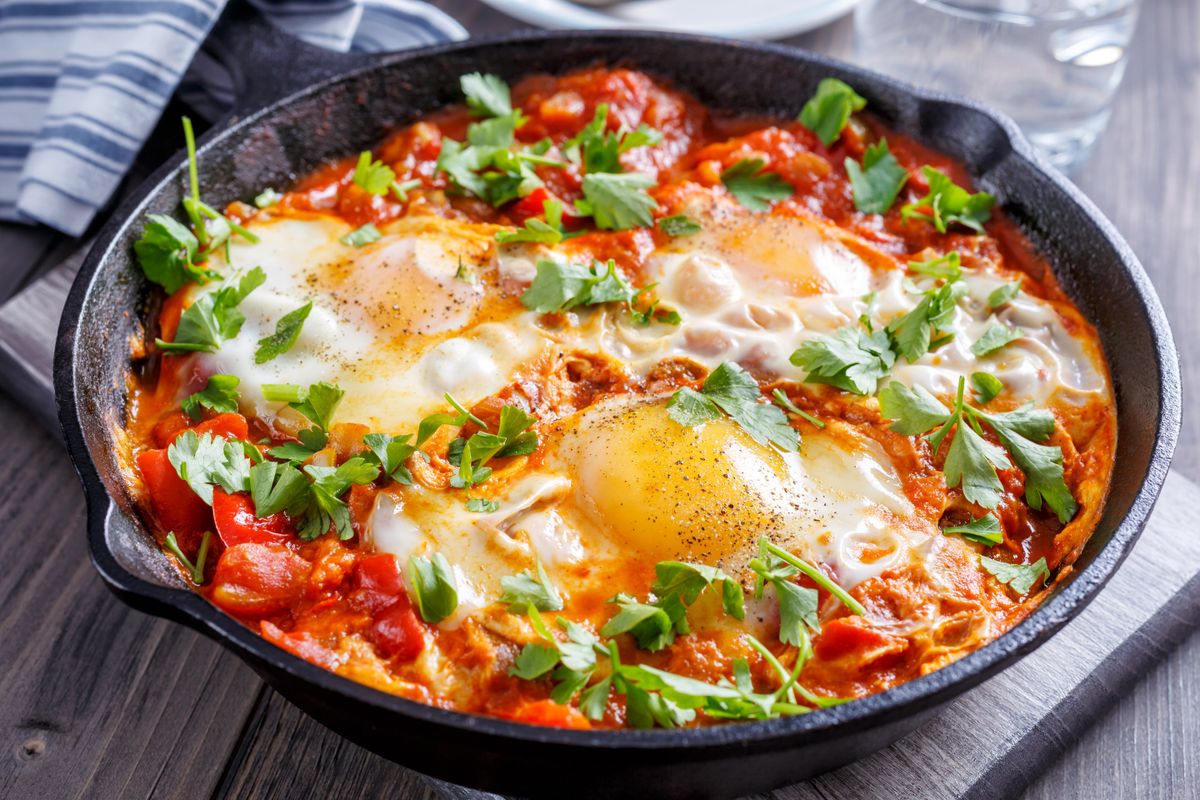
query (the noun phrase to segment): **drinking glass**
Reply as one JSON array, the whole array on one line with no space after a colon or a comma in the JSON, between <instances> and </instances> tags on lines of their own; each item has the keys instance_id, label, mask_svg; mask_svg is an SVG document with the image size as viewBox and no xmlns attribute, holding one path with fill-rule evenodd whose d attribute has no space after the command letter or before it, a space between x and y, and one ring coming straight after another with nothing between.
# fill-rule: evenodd
<instances>
[{"instance_id":1,"label":"drinking glass","mask_svg":"<svg viewBox=\"0 0 1200 800\"><path fill-rule=\"evenodd\" d=\"M1004 111L1015 120L1033 144L1056 166L1068 173L1086 158L1109 119L1112 99L1123 77L1127 52L1136 22L1138 0L862 0L855 13L855 59L864 66L922 85L971 96Z\"/></svg>"}]
</instances>

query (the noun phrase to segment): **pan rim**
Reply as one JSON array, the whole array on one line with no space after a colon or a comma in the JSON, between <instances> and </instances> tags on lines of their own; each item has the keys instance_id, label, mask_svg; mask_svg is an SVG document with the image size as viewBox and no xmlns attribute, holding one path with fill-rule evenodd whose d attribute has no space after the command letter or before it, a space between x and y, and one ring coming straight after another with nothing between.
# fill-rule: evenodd
<instances>
[{"instance_id":1,"label":"pan rim","mask_svg":"<svg viewBox=\"0 0 1200 800\"><path fill-rule=\"evenodd\" d=\"M832 733L841 738L939 705L976 685L1043 643L1092 600L1131 550L1147 520L1163 484L1179 432L1182 408L1178 359L1167 319L1146 272L1123 238L1085 195L1038 156L1010 119L974 101L916 87L825 56L770 43L745 43L692 34L613 30L608 31L526 32L445 44L379 56L376 61L315 82L234 121L217 124L201 141L200 154L281 110L327 90L332 85L409 62L463 51L569 40L599 42L610 40L674 41L703 46L771 54L852 76L861 75L921 104L946 103L978 112L992 121L1005 133L1013 156L1048 178L1059 192L1091 219L1124 267L1145 320L1157 361L1159 410L1145 478L1107 544L1089 564L1017 626L951 665L883 692L808 714L763 721L669 730L567 730L542 727L434 707L377 690L317 667L271 644L190 590L153 584L126 572L106 545L109 515L122 513L105 488L86 443L75 383L78 320L102 267L108 264L121 234L140 217L139 211L184 169L179 153L153 173L132 197L113 213L74 281L58 331L54 375L59 417L69 453L86 491L89 548L93 562L111 589L131 604L198 629L255 666L270 667L350 701L362 703L433 726L527 742L599 750L693 751L736 744L785 749L804 739Z\"/></svg>"}]
</instances>

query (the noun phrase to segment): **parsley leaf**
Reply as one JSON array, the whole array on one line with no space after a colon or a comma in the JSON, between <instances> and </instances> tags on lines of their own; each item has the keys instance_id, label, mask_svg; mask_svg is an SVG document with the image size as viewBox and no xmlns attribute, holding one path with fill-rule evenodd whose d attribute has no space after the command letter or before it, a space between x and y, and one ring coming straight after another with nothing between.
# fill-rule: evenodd
<instances>
[{"instance_id":1,"label":"parsley leaf","mask_svg":"<svg viewBox=\"0 0 1200 800\"><path fill-rule=\"evenodd\" d=\"M384 474L404 485L411 485L413 481L411 473L405 465L408 459L417 449L415 444L410 444L411 435L407 435L395 437L387 434L373 433L364 436L363 441L371 451L365 458L379 464Z\"/></svg>"},{"instance_id":2,"label":"parsley leaf","mask_svg":"<svg viewBox=\"0 0 1200 800\"><path fill-rule=\"evenodd\" d=\"M656 563L656 580L650 589L657 599L655 604L665 610L672 623L675 633L685 634L690 631L686 618L686 608L694 603L703 591L720 585L723 609L727 615L739 620L744 619L744 598L741 586L717 567L672 561Z\"/></svg>"},{"instance_id":3,"label":"parsley leaf","mask_svg":"<svg viewBox=\"0 0 1200 800\"><path fill-rule=\"evenodd\" d=\"M626 594L618 594L609 601L618 605L619 611L601 628L601 635L608 637L624 633L633 635L639 647L652 651L661 650L672 642L675 636L673 621L666 611L657 605L642 603Z\"/></svg>"},{"instance_id":4,"label":"parsley leaf","mask_svg":"<svg viewBox=\"0 0 1200 800\"><path fill-rule=\"evenodd\" d=\"M1012 342L1023 337L1025 333L1020 329L1001 324L993 324L971 345L970 350L974 355L982 357L998 350Z\"/></svg>"},{"instance_id":5,"label":"parsley leaf","mask_svg":"<svg viewBox=\"0 0 1200 800\"><path fill-rule=\"evenodd\" d=\"M879 142L866 148L861 166L848 156L843 163L851 184L856 209L863 213L883 214L890 208L908 179L908 173L890 152L886 140L882 138Z\"/></svg>"},{"instance_id":6,"label":"parsley leaf","mask_svg":"<svg viewBox=\"0 0 1200 800\"><path fill-rule=\"evenodd\" d=\"M196 299L182 314L172 343L156 338L156 346L167 352L192 351L215 352L224 340L235 337L244 323L246 317L236 307L243 299L264 282L266 277L261 268L256 267L240 278L237 284L228 283L218 290L207 293Z\"/></svg>"},{"instance_id":7,"label":"parsley leaf","mask_svg":"<svg viewBox=\"0 0 1200 800\"><path fill-rule=\"evenodd\" d=\"M654 176L638 173L592 173L584 176L582 183L584 198L576 201L576 208L582 214L592 216L597 228L605 230L625 230L637 227L650 227L653 223L652 213L658 206L657 201L644 191L656 183Z\"/></svg>"},{"instance_id":8,"label":"parsley leaf","mask_svg":"<svg viewBox=\"0 0 1200 800\"><path fill-rule=\"evenodd\" d=\"M352 177L353 183L368 193L377 196L387 194L389 190L401 202L406 201L408 191L421 185L420 179L414 179L401 183L397 182L394 170L383 162L374 160L370 151L361 151ZM367 223L355 231L341 238L343 244L358 247L378 239L380 235L373 225Z\"/></svg>"},{"instance_id":9,"label":"parsley leaf","mask_svg":"<svg viewBox=\"0 0 1200 800\"><path fill-rule=\"evenodd\" d=\"M300 307L286 314L278 320L274 333L259 340L255 356L255 364L261 364L266 363L291 349L298 337L304 323L312 309L313 305L311 300Z\"/></svg>"},{"instance_id":10,"label":"parsley leaf","mask_svg":"<svg viewBox=\"0 0 1200 800\"><path fill-rule=\"evenodd\" d=\"M347 246L358 248L377 241L382 238L382 233L371 223L366 223L360 227L340 237L339 241L343 244Z\"/></svg>"},{"instance_id":11,"label":"parsley leaf","mask_svg":"<svg viewBox=\"0 0 1200 800\"><path fill-rule=\"evenodd\" d=\"M825 146L829 147L839 138L849 119L851 113L863 109L866 105L866 100L855 92L849 85L836 78L827 78L821 80L813 97L807 102L799 116L799 121L816 135Z\"/></svg>"},{"instance_id":12,"label":"parsley leaf","mask_svg":"<svg viewBox=\"0 0 1200 800\"><path fill-rule=\"evenodd\" d=\"M574 264L544 260L538 261L535 279L521 297L521 302L526 308L539 313L555 313L565 311L575 307L613 302L631 303L635 294L633 288L616 269L615 262L611 259L605 264L595 260L590 267ZM603 267L605 272L598 272Z\"/></svg>"},{"instance_id":13,"label":"parsley leaf","mask_svg":"<svg viewBox=\"0 0 1200 800\"><path fill-rule=\"evenodd\" d=\"M953 183L951 178L933 167L925 165L922 169L929 186L929 192L922 198L901 208L903 219L917 218L932 222L940 233L945 233L949 224L958 223L980 234L984 233L983 224L990 219L992 209L996 199L985 191L973 194Z\"/></svg>"},{"instance_id":14,"label":"parsley leaf","mask_svg":"<svg viewBox=\"0 0 1200 800\"><path fill-rule=\"evenodd\" d=\"M967 286L959 281L953 281L929 290L914 309L889 323L886 330L898 355L902 356L912 363L918 360L928 352L950 341L955 335L943 331L954 318L957 303L967 292ZM934 332L940 333L938 339L934 339Z\"/></svg>"},{"instance_id":15,"label":"parsley leaf","mask_svg":"<svg viewBox=\"0 0 1200 800\"><path fill-rule=\"evenodd\" d=\"M986 404L1000 394L1004 388L1003 383L993 375L985 372L978 371L972 373L970 377L970 383L975 392L975 399L981 404Z\"/></svg>"},{"instance_id":16,"label":"parsley leaf","mask_svg":"<svg viewBox=\"0 0 1200 800\"><path fill-rule=\"evenodd\" d=\"M170 217L159 214L149 214L141 237L133 246L142 271L149 280L162 286L168 294L173 294L190 281L205 282L211 275L208 271L195 264L198 247L198 240L187 227Z\"/></svg>"},{"instance_id":17,"label":"parsley leaf","mask_svg":"<svg viewBox=\"0 0 1200 800\"><path fill-rule=\"evenodd\" d=\"M539 559L534 571L525 570L514 576L501 578L502 595L499 602L508 603L511 613L522 613L531 606L542 612L562 610L563 604L561 596L549 578Z\"/></svg>"},{"instance_id":18,"label":"parsley leaf","mask_svg":"<svg viewBox=\"0 0 1200 800\"><path fill-rule=\"evenodd\" d=\"M637 147L653 145L662 141L662 133L642 123L633 132L623 125L616 133L606 130L609 107L605 102L596 106L593 118L578 134L564 144L564 151L571 160L582 165L585 173L619 173L624 170L619 160L620 154Z\"/></svg>"},{"instance_id":19,"label":"parsley leaf","mask_svg":"<svg viewBox=\"0 0 1200 800\"><path fill-rule=\"evenodd\" d=\"M1077 504L1065 482L1062 463L1063 456L1061 447L1037 444L1050 436L1054 428L1054 418L1050 412L1027 407L1002 414L979 414L994 430L1018 466L1026 475L1024 498L1033 509L1041 509L1045 503L1065 525L1079 510Z\"/></svg>"},{"instance_id":20,"label":"parsley leaf","mask_svg":"<svg viewBox=\"0 0 1200 800\"><path fill-rule=\"evenodd\" d=\"M477 72L460 76L460 86L468 107L475 115L497 117L508 115L513 112L509 87L503 80L493 74L483 74Z\"/></svg>"},{"instance_id":21,"label":"parsley leaf","mask_svg":"<svg viewBox=\"0 0 1200 800\"><path fill-rule=\"evenodd\" d=\"M672 237L685 237L695 235L703 229L700 224L685 214L679 214L663 218L658 221L657 226L662 232Z\"/></svg>"},{"instance_id":22,"label":"parsley leaf","mask_svg":"<svg viewBox=\"0 0 1200 800\"><path fill-rule=\"evenodd\" d=\"M763 159L742 159L721 173L720 178L725 187L741 205L752 210L764 211L770 209L769 201L786 199L794 194L794 188L774 172L763 172L764 166Z\"/></svg>"},{"instance_id":23,"label":"parsley leaf","mask_svg":"<svg viewBox=\"0 0 1200 800\"><path fill-rule=\"evenodd\" d=\"M1012 301L1020 292L1022 285L1021 280L1017 280L1003 284L992 291L988 297L988 307L992 309L998 308Z\"/></svg>"},{"instance_id":24,"label":"parsley leaf","mask_svg":"<svg viewBox=\"0 0 1200 800\"><path fill-rule=\"evenodd\" d=\"M181 479L188 483L193 492L211 506L215 484L227 492L234 493L248 490L251 462L247 457L241 442L228 440L210 433L199 435L193 430L187 430L166 448L168 459Z\"/></svg>"},{"instance_id":25,"label":"parsley leaf","mask_svg":"<svg viewBox=\"0 0 1200 800\"><path fill-rule=\"evenodd\" d=\"M1028 594L1035 584L1044 583L1051 576L1045 557L1041 558L1032 564L1013 564L993 559L980 555L979 560L984 569L1001 582L1009 586L1020 595Z\"/></svg>"},{"instance_id":26,"label":"parsley leaf","mask_svg":"<svg viewBox=\"0 0 1200 800\"><path fill-rule=\"evenodd\" d=\"M255 515L260 518L266 517L284 510L291 516L300 517L308 507L310 492L310 483L307 477L290 462L279 462L264 460L250 468L249 475L251 497L255 505Z\"/></svg>"},{"instance_id":27,"label":"parsley leaf","mask_svg":"<svg viewBox=\"0 0 1200 800\"><path fill-rule=\"evenodd\" d=\"M715 418L712 406L716 406L734 420L756 441L763 445L772 444L783 450L794 452L799 449L799 437L780 408L772 404L761 402L762 394L758 384L751 375L734 362L724 362L708 375L699 393L686 388L678 390L668 403L667 412L677 422L689 428Z\"/></svg>"},{"instance_id":28,"label":"parsley leaf","mask_svg":"<svg viewBox=\"0 0 1200 800\"><path fill-rule=\"evenodd\" d=\"M496 241L503 244L521 242L532 242L550 244L558 244L568 236L562 226L563 205L560 201L548 198L543 203L544 220L533 217L526 219L522 228L510 231L498 231L495 236Z\"/></svg>"},{"instance_id":29,"label":"parsley leaf","mask_svg":"<svg viewBox=\"0 0 1200 800\"><path fill-rule=\"evenodd\" d=\"M1051 412L1026 407L1002 414L987 414L964 402L965 379L960 378L954 409L949 410L920 386L910 388L893 380L878 395L883 416L896 420L891 429L906 435L915 435L936 427L927 437L936 453L953 427L957 431L945 458L944 470L947 485L953 487L961 483L964 496L970 501L990 510L998 506L1003 488L994 469L1010 467L1009 456L1025 474L1025 500L1033 509L1041 509L1044 503L1065 523L1077 513L1077 504L1064 480L1061 448L1036 443L1049 437L1055 428ZM999 447L982 438L980 422L990 425L1003 446Z\"/></svg>"},{"instance_id":30,"label":"parsley leaf","mask_svg":"<svg viewBox=\"0 0 1200 800\"><path fill-rule=\"evenodd\" d=\"M410 591L422 617L426 622L437 623L450 616L458 606L458 596L455 578L451 566L440 553L434 553L430 560L419 556L412 556L408 563L408 572Z\"/></svg>"},{"instance_id":31,"label":"parsley leaf","mask_svg":"<svg viewBox=\"0 0 1200 800\"><path fill-rule=\"evenodd\" d=\"M773 556L798 570L832 595L850 610L854 615L862 615L866 613L866 609L852 596L817 567L770 542L765 537L759 539L760 559L765 560L767 556ZM771 562L767 561L769 567Z\"/></svg>"},{"instance_id":32,"label":"parsley leaf","mask_svg":"<svg viewBox=\"0 0 1200 800\"><path fill-rule=\"evenodd\" d=\"M809 631L816 632L821 629L818 615L819 595L817 590L801 586L790 579L800 572L797 568L767 550L763 540L759 541L759 556L749 563L756 576L754 597L760 600L768 583L774 587L780 606L780 626L779 639L783 643L805 648L810 644Z\"/></svg>"},{"instance_id":33,"label":"parsley leaf","mask_svg":"<svg viewBox=\"0 0 1200 800\"><path fill-rule=\"evenodd\" d=\"M560 662L560 654L556 647L535 643L529 643L522 649L508 671L508 675L527 680L533 680L548 674Z\"/></svg>"},{"instance_id":34,"label":"parsley leaf","mask_svg":"<svg viewBox=\"0 0 1200 800\"><path fill-rule=\"evenodd\" d=\"M365 485L373 482L379 476L379 467L360 457L353 457L337 467L309 464L302 469L312 479L310 500L299 535L301 539L309 540L324 534L333 526L341 540L350 539L354 534L348 507L340 498L353 484Z\"/></svg>"},{"instance_id":35,"label":"parsley leaf","mask_svg":"<svg viewBox=\"0 0 1200 800\"><path fill-rule=\"evenodd\" d=\"M999 521L994 514L989 513L962 525L946 527L941 531L945 534L958 534L969 540L979 542L989 546L997 545L1003 542L1003 530Z\"/></svg>"},{"instance_id":36,"label":"parsley leaf","mask_svg":"<svg viewBox=\"0 0 1200 800\"><path fill-rule=\"evenodd\" d=\"M513 151L515 129L525 121L518 111L474 123L467 127L467 144L444 138L436 167L449 175L456 186L477 196L498 207L516 198L526 196L544 184L532 169L531 162L547 163L547 160L535 154Z\"/></svg>"},{"instance_id":37,"label":"parsley leaf","mask_svg":"<svg viewBox=\"0 0 1200 800\"><path fill-rule=\"evenodd\" d=\"M218 413L237 413L239 395L236 389L240 382L238 378L232 375L216 374L209 377L205 388L187 397L181 404L182 409L194 421L200 420L202 406Z\"/></svg>"},{"instance_id":38,"label":"parsley leaf","mask_svg":"<svg viewBox=\"0 0 1200 800\"><path fill-rule=\"evenodd\" d=\"M879 380L887 375L896 360L886 331L867 332L856 326L849 326L840 329L830 336L819 336L806 340L790 357L790 363L807 371L805 382L832 385L845 391L861 395L875 394Z\"/></svg>"},{"instance_id":39,"label":"parsley leaf","mask_svg":"<svg viewBox=\"0 0 1200 800\"><path fill-rule=\"evenodd\" d=\"M344 390L332 384L325 382L320 382L309 386L300 400L288 404L298 411L323 430L328 430L335 410L344 395Z\"/></svg>"}]
</instances>

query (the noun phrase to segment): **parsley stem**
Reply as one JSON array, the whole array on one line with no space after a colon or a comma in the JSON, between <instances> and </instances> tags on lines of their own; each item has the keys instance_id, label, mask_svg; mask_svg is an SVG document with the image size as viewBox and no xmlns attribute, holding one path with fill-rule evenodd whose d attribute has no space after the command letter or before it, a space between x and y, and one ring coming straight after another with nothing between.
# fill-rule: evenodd
<instances>
[{"instance_id":1,"label":"parsley stem","mask_svg":"<svg viewBox=\"0 0 1200 800\"><path fill-rule=\"evenodd\" d=\"M484 431L488 430L487 424L469 411L461 404L448 392L444 396L445 400L468 420L473 422L477 425Z\"/></svg>"},{"instance_id":2,"label":"parsley stem","mask_svg":"<svg viewBox=\"0 0 1200 800\"><path fill-rule=\"evenodd\" d=\"M192 220L200 248L202 249L208 244L208 234L205 226L200 218L197 210L200 204L198 171L194 133L191 121L189 117L183 115L182 119L188 160L188 171L191 197L190 204L185 201L184 206Z\"/></svg>"},{"instance_id":3,"label":"parsley stem","mask_svg":"<svg viewBox=\"0 0 1200 800\"><path fill-rule=\"evenodd\" d=\"M173 532L169 532L165 538L163 544L187 569L196 585L202 585L204 578L204 570L212 532L204 532L195 562L188 558L182 551Z\"/></svg>"},{"instance_id":4,"label":"parsley stem","mask_svg":"<svg viewBox=\"0 0 1200 800\"><path fill-rule=\"evenodd\" d=\"M243 238L252 243L259 243L259 238L254 234L244 227L232 221L202 201L196 200L197 206L201 213L214 220L219 219L224 220L231 230Z\"/></svg>"},{"instance_id":5,"label":"parsley stem","mask_svg":"<svg viewBox=\"0 0 1200 800\"><path fill-rule=\"evenodd\" d=\"M754 636L748 634L747 638L752 648L756 650L770 666L778 672L782 681L780 688L776 692L776 697L781 697L786 693L789 701L795 703L794 685L797 679L800 668L802 668L804 661L798 654L797 659L797 668L794 673L790 674L774 654Z\"/></svg>"},{"instance_id":6,"label":"parsley stem","mask_svg":"<svg viewBox=\"0 0 1200 800\"><path fill-rule=\"evenodd\" d=\"M853 613L857 615L864 615L866 610L860 603L841 587L835 583L816 567L764 539L763 546L770 552L798 569L820 586L825 589L838 599Z\"/></svg>"}]
</instances>

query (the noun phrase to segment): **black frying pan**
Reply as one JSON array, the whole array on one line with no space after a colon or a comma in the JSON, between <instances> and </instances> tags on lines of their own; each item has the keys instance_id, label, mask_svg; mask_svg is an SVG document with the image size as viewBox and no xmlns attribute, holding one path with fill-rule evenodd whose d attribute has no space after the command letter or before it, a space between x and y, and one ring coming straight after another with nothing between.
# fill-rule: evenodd
<instances>
[{"instance_id":1,"label":"black frying pan","mask_svg":"<svg viewBox=\"0 0 1200 800\"><path fill-rule=\"evenodd\" d=\"M142 336L142 315L151 290L131 257L146 212L178 213L185 168L182 154L161 169L113 215L78 275L64 312L57 345L55 379L61 424L87 495L89 550L98 570L116 594L137 609L184 623L215 639L244 659L274 688L321 722L364 746L424 773L465 785L524 795L701 797L743 794L791 783L851 761L888 744L917 726L938 708L1041 644L1085 606L1117 568L1142 530L1164 479L1180 425L1181 403L1177 358L1165 315L1139 262L1111 225L1077 189L1038 160L1011 121L973 103L926 92L850 66L790 48L680 35L626 32L530 34L388 55L338 57L289 39L240 9L219 23L212 41L235 72L242 101L236 113L205 136L198 154L205 195L217 207L287 183L328 160L372 146L394 128L459 99L458 76L471 71L494 72L511 81L531 72L559 73L598 62L630 64L669 80L715 108L794 117L821 77L840 76L870 100L869 109L899 131L960 159L1045 255L1063 287L1099 331L1114 379L1120 432L1110 498L1104 515L1076 565L1076 570L1026 622L951 666L884 693L803 716L690 730L563 731L449 712L378 692L320 669L269 644L185 587L135 512L118 460L118 435L125 418L131 339Z\"/></svg>"}]
</instances>

